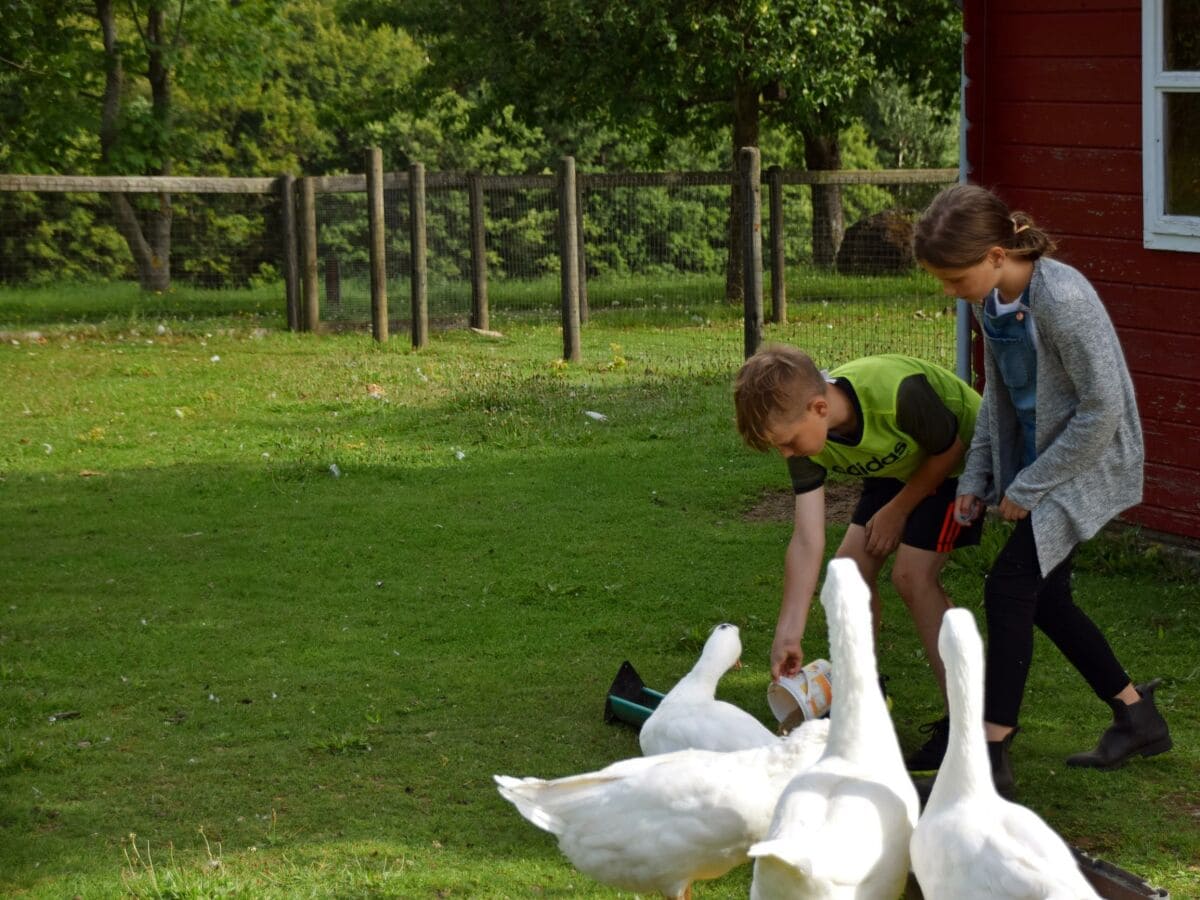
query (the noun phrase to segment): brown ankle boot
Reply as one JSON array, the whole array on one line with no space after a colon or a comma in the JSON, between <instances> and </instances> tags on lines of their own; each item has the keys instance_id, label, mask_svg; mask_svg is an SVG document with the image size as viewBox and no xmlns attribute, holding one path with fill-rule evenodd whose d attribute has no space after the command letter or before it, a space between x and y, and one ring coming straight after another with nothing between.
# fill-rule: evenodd
<instances>
[{"instance_id":1,"label":"brown ankle boot","mask_svg":"<svg viewBox=\"0 0 1200 900\"><path fill-rule=\"evenodd\" d=\"M1070 756L1066 761L1067 766L1112 769L1120 767L1131 757L1137 755L1147 757L1165 752L1173 746L1167 724L1154 704L1154 691L1162 679L1155 679L1145 684L1136 686L1141 701L1133 704L1126 704L1118 699L1107 701L1113 712L1113 724L1102 734L1096 749Z\"/></svg>"},{"instance_id":2,"label":"brown ankle boot","mask_svg":"<svg viewBox=\"0 0 1200 900\"><path fill-rule=\"evenodd\" d=\"M996 790L1003 798L1011 800L1015 792L1015 783L1009 751L1013 739L1020 730L1017 726L1003 739L996 741L988 741L986 745L988 751L993 783ZM912 777L922 809L927 802L937 776Z\"/></svg>"},{"instance_id":3,"label":"brown ankle boot","mask_svg":"<svg viewBox=\"0 0 1200 900\"><path fill-rule=\"evenodd\" d=\"M1015 780L1012 768L1009 750L1013 739L1020 729L1015 727L1006 737L998 741L988 741L987 746L991 767L993 783L998 793L1006 799L1012 799L1015 789Z\"/></svg>"}]
</instances>

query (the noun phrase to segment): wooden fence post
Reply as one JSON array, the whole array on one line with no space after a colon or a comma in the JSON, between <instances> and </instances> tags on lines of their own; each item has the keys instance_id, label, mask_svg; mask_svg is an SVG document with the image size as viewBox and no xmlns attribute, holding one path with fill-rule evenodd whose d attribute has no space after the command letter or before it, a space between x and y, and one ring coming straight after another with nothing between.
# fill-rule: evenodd
<instances>
[{"instance_id":1,"label":"wooden fence post","mask_svg":"<svg viewBox=\"0 0 1200 900\"><path fill-rule=\"evenodd\" d=\"M590 315L588 296L586 246L584 230L584 212L585 206L583 201L586 178L576 175L576 211L577 233L578 279L580 324L585 324L589 321Z\"/></svg>"},{"instance_id":2,"label":"wooden fence post","mask_svg":"<svg viewBox=\"0 0 1200 900\"><path fill-rule=\"evenodd\" d=\"M316 331L319 326L319 307L318 258L314 179L310 175L301 179L301 251L303 308L301 319L301 330L306 331Z\"/></svg>"},{"instance_id":3,"label":"wooden fence post","mask_svg":"<svg viewBox=\"0 0 1200 900\"><path fill-rule=\"evenodd\" d=\"M472 304L470 323L472 327L483 330L489 330L489 306L487 288L486 229L486 208L481 176L478 172L472 172L467 175L469 202Z\"/></svg>"},{"instance_id":4,"label":"wooden fence post","mask_svg":"<svg viewBox=\"0 0 1200 900\"><path fill-rule=\"evenodd\" d=\"M786 289L786 265L784 243L783 204L783 181L781 168L777 165L771 167L766 174L769 188L769 220L771 248L772 292L771 322L777 324L787 324Z\"/></svg>"},{"instance_id":5,"label":"wooden fence post","mask_svg":"<svg viewBox=\"0 0 1200 900\"><path fill-rule=\"evenodd\" d=\"M425 170L422 163L412 163L409 170L410 242L411 268L411 293L412 347L419 349L428 345L428 322L426 220Z\"/></svg>"},{"instance_id":6,"label":"wooden fence post","mask_svg":"<svg viewBox=\"0 0 1200 900\"><path fill-rule=\"evenodd\" d=\"M369 147L366 152L366 181L368 200L369 249L372 333L377 342L387 342L389 335L386 259L382 149L378 147Z\"/></svg>"},{"instance_id":7,"label":"wooden fence post","mask_svg":"<svg viewBox=\"0 0 1200 900\"><path fill-rule=\"evenodd\" d=\"M579 289L578 229L576 202L576 184L575 161L572 156L563 156L560 163L558 182L561 290L562 303L563 357L565 361L577 363L581 361Z\"/></svg>"},{"instance_id":8,"label":"wooden fence post","mask_svg":"<svg viewBox=\"0 0 1200 900\"><path fill-rule=\"evenodd\" d=\"M281 254L285 287L287 327L289 331L298 331L300 327L300 286L295 199L295 177L290 174L280 176L278 184L281 207Z\"/></svg>"},{"instance_id":9,"label":"wooden fence post","mask_svg":"<svg viewBox=\"0 0 1200 900\"><path fill-rule=\"evenodd\" d=\"M761 343L763 326L762 257L761 224L761 166L759 150L755 147L744 147L739 150L738 167L742 190L743 283L744 289L744 355L746 359L754 354Z\"/></svg>"}]
</instances>

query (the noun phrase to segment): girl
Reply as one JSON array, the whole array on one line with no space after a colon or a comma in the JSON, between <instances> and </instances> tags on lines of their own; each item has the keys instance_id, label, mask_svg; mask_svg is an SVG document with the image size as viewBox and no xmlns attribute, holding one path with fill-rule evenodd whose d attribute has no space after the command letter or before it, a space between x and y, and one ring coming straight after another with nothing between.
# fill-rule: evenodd
<instances>
[{"instance_id":1,"label":"girl","mask_svg":"<svg viewBox=\"0 0 1200 900\"><path fill-rule=\"evenodd\" d=\"M1017 524L987 576L984 593L988 640L985 682L985 724L995 783L1005 793L1014 785L1009 754L1031 660L1035 625L1047 635L1112 711L1113 721L1093 750L1068 757L1067 765L1115 769L1134 755L1152 756L1171 748L1168 726L1153 703L1157 680L1134 686L1095 623L1072 601L1071 578L1073 550L1117 514L1142 500L1143 442L1133 387L1115 331L1093 287L1079 271L1050 257L1055 245L1026 213L1012 213L995 195L978 186L959 184L943 190L923 213L914 233L914 251L919 264L942 282L946 293L972 302L983 330L986 383L982 407L958 487L957 514L964 523L981 516L984 502L998 503L1000 516Z\"/></svg>"}]
</instances>

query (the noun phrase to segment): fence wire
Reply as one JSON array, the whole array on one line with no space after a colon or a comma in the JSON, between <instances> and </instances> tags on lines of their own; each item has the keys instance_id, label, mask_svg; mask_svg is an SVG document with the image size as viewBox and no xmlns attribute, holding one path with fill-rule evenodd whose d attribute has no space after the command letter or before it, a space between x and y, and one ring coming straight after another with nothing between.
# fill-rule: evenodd
<instances>
[{"instance_id":1,"label":"fence wire","mask_svg":"<svg viewBox=\"0 0 1200 900\"><path fill-rule=\"evenodd\" d=\"M0 191L0 284L9 286L138 281L138 270L128 244L118 229L111 195L93 192ZM170 231L163 264L169 267L171 284L216 290L281 286L282 252L279 241L280 204L277 195L176 193L169 196ZM150 240L154 218L163 213L157 194L126 194L144 233Z\"/></svg>"},{"instance_id":2,"label":"fence wire","mask_svg":"<svg viewBox=\"0 0 1200 900\"><path fill-rule=\"evenodd\" d=\"M880 183L838 185L840 250L815 247L814 192L832 188L783 181L779 202L782 215L782 259L777 261L769 214L770 191L765 181L762 189L764 308L772 320L775 272L782 271L787 321L768 328L767 337L804 345L829 362L898 349L954 365L954 309L935 281L914 265L907 245L915 215L945 183L894 184ZM727 282L741 286L729 267L731 240L731 176L727 173L681 173L662 175L581 175L579 181L581 297L586 315L598 321L702 324L741 316L741 302L727 303ZM137 265L117 227L109 195L0 189L0 286L138 281ZM171 194L170 267L172 284L213 291L247 289L276 297L282 311L285 291L280 194L179 192ZM558 197L553 178L483 178L487 299L494 328L511 318L556 320L561 310ZM343 186L316 193L318 300L321 323L334 329L366 329L372 320L366 193ZM436 327L462 327L472 311L471 217L465 177L431 177L426 191L427 299L430 322ZM396 331L411 326L410 191L390 186L384 193L385 252L389 318ZM127 194L147 230L160 199L155 193Z\"/></svg>"}]
</instances>

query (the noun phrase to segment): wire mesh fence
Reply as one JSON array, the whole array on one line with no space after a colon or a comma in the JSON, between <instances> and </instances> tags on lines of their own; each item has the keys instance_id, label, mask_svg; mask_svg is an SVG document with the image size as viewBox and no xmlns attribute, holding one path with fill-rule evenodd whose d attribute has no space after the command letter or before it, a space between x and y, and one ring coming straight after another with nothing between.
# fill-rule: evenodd
<instances>
[{"instance_id":1,"label":"wire mesh fence","mask_svg":"<svg viewBox=\"0 0 1200 900\"><path fill-rule=\"evenodd\" d=\"M162 246L160 264L169 268L172 283L211 289L241 288L279 284L281 275L281 250L278 239L279 197L269 194L171 193L169 207L164 208L157 193L124 194L143 234L148 236L163 219L169 228L169 242ZM0 284L9 286L138 280L138 268L129 243L122 236L110 192L0 191Z\"/></svg>"},{"instance_id":2,"label":"wire mesh fence","mask_svg":"<svg viewBox=\"0 0 1200 900\"><path fill-rule=\"evenodd\" d=\"M829 350L821 358L837 359L898 348L951 365L954 359L953 307L933 280L914 265L908 246L913 217L955 173L939 169L931 172L842 173L845 183L812 183L811 172L770 172L762 191L775 207L768 221L764 198L763 247L764 291L780 307L772 337ZM169 208L156 179L58 179L57 183L0 175L0 286L18 290L21 286L139 281L145 275L111 192L121 186L146 240L158 252L158 264L168 267L170 285L209 291L246 290L296 303L286 277L290 235L282 225L285 203L293 202L276 179L170 179ZM583 316L627 323L702 323L741 316L741 304L727 302L732 236L731 172L703 173L582 174L577 177L580 297ZM477 176L482 208L473 216L468 175L430 174L424 194L424 275L429 320L437 327L459 327L471 321L481 284L494 328L513 318L557 318L562 311L560 185L554 176ZM363 175L315 179L315 314L323 327L361 329L372 322L368 196ZM412 327L412 190L404 172L385 176L383 200L387 310L394 332ZM481 218L483 260L472 253L472 227ZM837 236L820 247L822 228ZM841 220L829 222L830 208Z\"/></svg>"}]
</instances>

